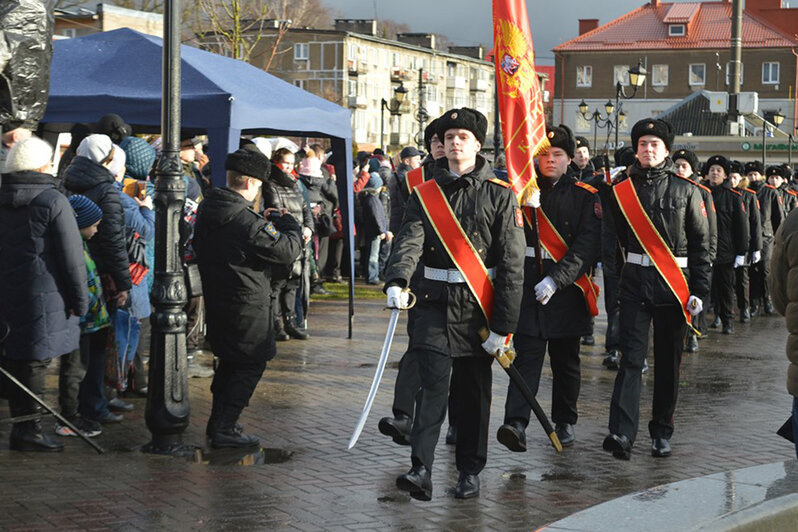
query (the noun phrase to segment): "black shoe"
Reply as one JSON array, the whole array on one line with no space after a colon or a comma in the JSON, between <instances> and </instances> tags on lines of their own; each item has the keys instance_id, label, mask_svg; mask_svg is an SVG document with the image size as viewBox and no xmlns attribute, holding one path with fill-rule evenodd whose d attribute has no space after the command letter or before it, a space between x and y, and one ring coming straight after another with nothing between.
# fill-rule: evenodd
<instances>
[{"instance_id":1,"label":"black shoe","mask_svg":"<svg viewBox=\"0 0 798 532\"><path fill-rule=\"evenodd\" d=\"M497 440L510 450L514 452L524 452L527 450L525 434L525 428L520 421L511 421L511 422L501 425L497 432Z\"/></svg>"},{"instance_id":2,"label":"black shoe","mask_svg":"<svg viewBox=\"0 0 798 532\"><path fill-rule=\"evenodd\" d=\"M575 441L575 434L574 429L572 424L566 423L555 423L555 432L562 446L565 447L571 446Z\"/></svg>"},{"instance_id":3,"label":"black shoe","mask_svg":"<svg viewBox=\"0 0 798 532\"><path fill-rule=\"evenodd\" d=\"M309 338L309 334L301 330L294 325L293 320L287 320L285 324L285 332L292 338L300 340L306 340Z\"/></svg>"},{"instance_id":4,"label":"black shoe","mask_svg":"<svg viewBox=\"0 0 798 532\"><path fill-rule=\"evenodd\" d=\"M456 445L457 441L457 429L454 425L449 425L446 436L445 441L446 445Z\"/></svg>"},{"instance_id":5,"label":"black shoe","mask_svg":"<svg viewBox=\"0 0 798 532\"><path fill-rule=\"evenodd\" d=\"M612 453L613 457L625 460L630 460L631 455L632 445L628 437L624 435L619 435L611 433L605 437L602 447L606 451Z\"/></svg>"},{"instance_id":6,"label":"black shoe","mask_svg":"<svg viewBox=\"0 0 798 532\"><path fill-rule=\"evenodd\" d=\"M331 294L331 292L325 289L322 284L316 284L311 286L310 294L313 295L327 295Z\"/></svg>"},{"instance_id":7,"label":"black shoe","mask_svg":"<svg viewBox=\"0 0 798 532\"><path fill-rule=\"evenodd\" d=\"M694 353L698 351L699 349L697 336L694 333L689 334L685 349L685 352Z\"/></svg>"},{"instance_id":8,"label":"black shoe","mask_svg":"<svg viewBox=\"0 0 798 532\"><path fill-rule=\"evenodd\" d=\"M281 317L277 317L274 321L275 333L275 337L276 341L287 341L291 338L285 330L282 319Z\"/></svg>"},{"instance_id":9,"label":"black shoe","mask_svg":"<svg viewBox=\"0 0 798 532\"><path fill-rule=\"evenodd\" d=\"M667 457L671 455L671 448L669 442L666 438L652 438L652 446L651 453L652 457Z\"/></svg>"},{"instance_id":10,"label":"black shoe","mask_svg":"<svg viewBox=\"0 0 798 532\"><path fill-rule=\"evenodd\" d=\"M747 308L746 308L740 311L740 322L742 323L746 323L750 322L751 318L751 314L749 309Z\"/></svg>"},{"instance_id":11,"label":"black shoe","mask_svg":"<svg viewBox=\"0 0 798 532\"><path fill-rule=\"evenodd\" d=\"M108 413L101 417L93 420L99 423L104 424L118 423L122 421L125 417L121 414L117 414L109 411Z\"/></svg>"},{"instance_id":12,"label":"black shoe","mask_svg":"<svg viewBox=\"0 0 798 532\"><path fill-rule=\"evenodd\" d=\"M587 335L582 337L581 344L587 346L591 346L595 345L595 339L593 335Z\"/></svg>"},{"instance_id":13,"label":"black shoe","mask_svg":"<svg viewBox=\"0 0 798 532\"><path fill-rule=\"evenodd\" d=\"M758 317L760 314L760 307L757 305L752 305L750 310L750 314L752 318Z\"/></svg>"},{"instance_id":14,"label":"black shoe","mask_svg":"<svg viewBox=\"0 0 798 532\"><path fill-rule=\"evenodd\" d=\"M460 473L458 481L455 488L455 498L460 499L466 499L478 496L480 491L480 484L479 477L475 474Z\"/></svg>"},{"instance_id":15,"label":"black shoe","mask_svg":"<svg viewBox=\"0 0 798 532\"><path fill-rule=\"evenodd\" d=\"M398 476L396 480L396 486L401 490L409 492L410 496L415 499L420 500L427 501L431 500L432 490L431 473L422 465L412 467L406 474Z\"/></svg>"},{"instance_id":16,"label":"black shoe","mask_svg":"<svg viewBox=\"0 0 798 532\"><path fill-rule=\"evenodd\" d=\"M613 370L619 369L620 359L620 354L618 350L610 350L605 353L604 359L602 365L608 369Z\"/></svg>"},{"instance_id":17,"label":"black shoe","mask_svg":"<svg viewBox=\"0 0 798 532\"><path fill-rule=\"evenodd\" d=\"M642 369L641 368L641 373L644 374L648 372L649 370L649 365L646 358L645 360L644 358L644 363Z\"/></svg>"},{"instance_id":18,"label":"black shoe","mask_svg":"<svg viewBox=\"0 0 798 532\"><path fill-rule=\"evenodd\" d=\"M716 329L720 327L721 325L721 320L719 315L716 315L713 321L709 326L709 328Z\"/></svg>"},{"instance_id":19,"label":"black shoe","mask_svg":"<svg viewBox=\"0 0 798 532\"><path fill-rule=\"evenodd\" d=\"M408 415L401 414L394 418L390 417L385 417L380 420L378 426L380 433L391 437L396 444L403 445L410 445L410 436L412 425L412 420Z\"/></svg>"},{"instance_id":20,"label":"black shoe","mask_svg":"<svg viewBox=\"0 0 798 532\"><path fill-rule=\"evenodd\" d=\"M733 334L734 332L734 327L732 323L727 323L729 324L724 325L722 331L723 334Z\"/></svg>"},{"instance_id":21,"label":"black shoe","mask_svg":"<svg viewBox=\"0 0 798 532\"><path fill-rule=\"evenodd\" d=\"M42 432L41 423L39 420L15 424L16 431L12 431L10 438L9 447L12 450L30 452L61 452L64 448L63 444L53 440L47 435Z\"/></svg>"},{"instance_id":22,"label":"black shoe","mask_svg":"<svg viewBox=\"0 0 798 532\"><path fill-rule=\"evenodd\" d=\"M244 434L237 430L235 426L226 430L217 430L213 435L211 439L211 446L214 448L239 448L255 446L259 445L259 440L257 437Z\"/></svg>"},{"instance_id":23,"label":"black shoe","mask_svg":"<svg viewBox=\"0 0 798 532\"><path fill-rule=\"evenodd\" d=\"M118 397L116 397L108 401L108 406L111 411L116 412L128 412L134 410L134 404L124 401Z\"/></svg>"},{"instance_id":24,"label":"black shoe","mask_svg":"<svg viewBox=\"0 0 798 532\"><path fill-rule=\"evenodd\" d=\"M774 308L771 300L769 299L765 301L764 306L764 313L769 316L774 314Z\"/></svg>"},{"instance_id":25,"label":"black shoe","mask_svg":"<svg viewBox=\"0 0 798 532\"><path fill-rule=\"evenodd\" d=\"M128 388L127 390L120 392L120 396L128 398L147 398L148 388L144 387L139 389L134 389Z\"/></svg>"}]
</instances>

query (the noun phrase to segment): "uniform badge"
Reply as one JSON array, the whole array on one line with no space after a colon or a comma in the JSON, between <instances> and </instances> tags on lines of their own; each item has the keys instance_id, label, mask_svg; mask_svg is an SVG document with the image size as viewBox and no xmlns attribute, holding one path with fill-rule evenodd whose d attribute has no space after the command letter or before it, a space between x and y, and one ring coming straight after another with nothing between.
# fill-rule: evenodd
<instances>
[{"instance_id":1,"label":"uniform badge","mask_svg":"<svg viewBox=\"0 0 798 532\"><path fill-rule=\"evenodd\" d=\"M594 214L597 219L601 220L603 215L602 205L598 202L594 202Z\"/></svg>"},{"instance_id":2,"label":"uniform badge","mask_svg":"<svg viewBox=\"0 0 798 532\"><path fill-rule=\"evenodd\" d=\"M264 226L263 231L270 235L270 236L276 240L280 239L280 232L277 230L272 222L268 222L266 226Z\"/></svg>"},{"instance_id":3,"label":"uniform badge","mask_svg":"<svg viewBox=\"0 0 798 532\"><path fill-rule=\"evenodd\" d=\"M554 137L554 133L553 131L548 133L548 138L551 139Z\"/></svg>"},{"instance_id":4,"label":"uniform badge","mask_svg":"<svg viewBox=\"0 0 798 532\"><path fill-rule=\"evenodd\" d=\"M704 201L701 201L701 213L704 218L706 218L708 217Z\"/></svg>"},{"instance_id":5,"label":"uniform badge","mask_svg":"<svg viewBox=\"0 0 798 532\"><path fill-rule=\"evenodd\" d=\"M450 117L452 118L450 119L456 119L458 117L458 113L457 112L453 112Z\"/></svg>"},{"instance_id":6,"label":"uniform badge","mask_svg":"<svg viewBox=\"0 0 798 532\"><path fill-rule=\"evenodd\" d=\"M653 129L654 127L654 123L650 122L649 122L647 126L648 129Z\"/></svg>"},{"instance_id":7,"label":"uniform badge","mask_svg":"<svg viewBox=\"0 0 798 532\"><path fill-rule=\"evenodd\" d=\"M514 210L516 227L523 228L523 213L521 209L522 208L516 207Z\"/></svg>"}]
</instances>

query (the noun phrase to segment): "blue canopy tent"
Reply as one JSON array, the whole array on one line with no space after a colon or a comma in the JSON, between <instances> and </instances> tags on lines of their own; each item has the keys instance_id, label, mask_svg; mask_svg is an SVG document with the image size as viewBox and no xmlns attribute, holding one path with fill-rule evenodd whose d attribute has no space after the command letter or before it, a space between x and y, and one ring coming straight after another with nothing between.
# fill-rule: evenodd
<instances>
[{"instance_id":1,"label":"blue canopy tent","mask_svg":"<svg viewBox=\"0 0 798 532\"><path fill-rule=\"evenodd\" d=\"M354 230L351 114L348 110L287 83L249 64L183 45L181 51L181 128L190 132L208 134L213 183L224 185L224 160L227 154L238 148L241 134L262 134L330 138L333 152L332 159L337 175L345 178L337 181L342 215L349 229L345 234L350 254L350 298L349 327L350 337L353 311L354 247L352 235ZM50 96L43 122L63 124L96 122L102 115L113 112L120 115L138 131L159 131L161 118L162 39L125 28L78 38L55 41L51 72Z\"/></svg>"}]
</instances>

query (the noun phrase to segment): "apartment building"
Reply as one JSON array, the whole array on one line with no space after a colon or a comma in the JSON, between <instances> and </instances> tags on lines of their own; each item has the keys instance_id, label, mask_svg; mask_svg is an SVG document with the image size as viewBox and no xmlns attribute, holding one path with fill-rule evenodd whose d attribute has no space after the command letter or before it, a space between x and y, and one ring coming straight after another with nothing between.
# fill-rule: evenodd
<instances>
[{"instance_id":1,"label":"apartment building","mask_svg":"<svg viewBox=\"0 0 798 532\"><path fill-rule=\"evenodd\" d=\"M159 36L163 36L163 16L158 13L151 13L119 7L105 3L98 3L94 8L85 5L67 8L55 8L54 38L72 38L127 27L135 30L141 33Z\"/></svg>"}]
</instances>

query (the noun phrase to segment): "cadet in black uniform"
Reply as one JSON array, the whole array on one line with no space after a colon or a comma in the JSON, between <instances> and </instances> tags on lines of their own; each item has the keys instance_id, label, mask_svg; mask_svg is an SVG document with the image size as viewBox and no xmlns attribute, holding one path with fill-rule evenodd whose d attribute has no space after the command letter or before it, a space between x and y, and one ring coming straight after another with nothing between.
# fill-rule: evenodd
<instances>
[{"instance_id":1,"label":"cadet in black uniform","mask_svg":"<svg viewBox=\"0 0 798 532\"><path fill-rule=\"evenodd\" d=\"M540 197L538 206L561 236L568 248L567 253L557 262L538 244L537 224L533 222L534 210L527 210L526 235L526 254L523 297L517 332L514 338L517 357L514 363L533 393L537 394L547 346L553 375L552 398L552 419L562 446L572 445L575 439L574 428L578 417L577 406L581 380L580 363L580 338L591 329L591 318L583 292L574 283L582 276L589 273L600 252L601 208L596 189L566 174L567 169L574 152L576 142L570 129L562 125L555 128L547 128L551 149L538 157ZM510 382L507 394L504 423L498 430L497 439L512 451L526 451L525 429L529 422L531 408L515 384ZM541 250L541 258L536 257L536 248Z\"/></svg>"},{"instance_id":2,"label":"cadet in black uniform","mask_svg":"<svg viewBox=\"0 0 798 532\"><path fill-rule=\"evenodd\" d=\"M768 167L767 173L767 179L768 183L777 189L782 198L782 204L785 216L790 213L792 209L796 206L796 193L790 189L788 185L791 173L789 168L782 165Z\"/></svg>"},{"instance_id":3,"label":"cadet in black uniform","mask_svg":"<svg viewBox=\"0 0 798 532\"><path fill-rule=\"evenodd\" d=\"M756 193L748 187L748 178L744 174L744 165L738 161L730 161L730 174L729 179L733 188L742 194L744 206L748 217L750 239L748 251L743 265L735 269L735 286L738 309L740 313L740 323L749 323L751 318L750 307L750 286L749 267L761 261L762 237L762 229L759 204Z\"/></svg>"},{"instance_id":4,"label":"cadet in black uniform","mask_svg":"<svg viewBox=\"0 0 798 532\"><path fill-rule=\"evenodd\" d=\"M706 164L708 180L717 213L718 229L718 246L717 257L713 264L712 281L712 290L716 319L712 326L717 326L717 316L722 324L724 334L730 334L734 332L733 320L734 316L733 307L735 293L735 269L743 266L749 249L750 235L748 216L741 193L732 188L732 184L728 177L730 170L730 163L723 155L716 155L709 158Z\"/></svg>"},{"instance_id":5,"label":"cadet in black uniform","mask_svg":"<svg viewBox=\"0 0 798 532\"><path fill-rule=\"evenodd\" d=\"M768 281L775 233L785 218L782 197L777 188L765 182L764 170L761 162L748 163L746 167L752 187L756 189L759 202L762 225L762 260L753 265L751 273L751 315L758 315L761 304L765 313L769 315L773 313L773 308Z\"/></svg>"},{"instance_id":6,"label":"cadet in black uniform","mask_svg":"<svg viewBox=\"0 0 798 532\"><path fill-rule=\"evenodd\" d=\"M237 424L238 417L248 402L270 359L275 356L275 340L271 302L270 265L290 265L301 253L301 229L297 221L286 211L274 222L267 220L251 208L258 191L270 173L270 162L263 154L241 149L227 156L225 163L227 174L227 187L213 188L199 206L193 241L203 285L206 313L207 337L219 362L211 386L213 397L212 410L206 431L213 447L239 447L259 444L258 438L243 434Z\"/></svg>"},{"instance_id":7,"label":"cadet in black uniform","mask_svg":"<svg viewBox=\"0 0 798 532\"><path fill-rule=\"evenodd\" d=\"M621 365L616 378L610 407L609 434L603 442L603 448L617 458L629 460L638 427L641 372L648 347L649 330L653 319L655 372L653 405L649 431L652 441L651 455L657 457L669 456L671 452L669 440L673 432L673 420L679 385L679 368L686 325L683 304L679 301L649 257L621 211L615 197L606 215L614 225L620 244L626 253L626 261L621 271L620 284ZM636 123L631 132L632 143L637 149L637 162L629 168L629 177L643 209L687 278L689 295L686 305L692 315L698 314L709 291L709 229L705 205L696 186L675 174L669 152L674 136L672 126L663 120L645 119ZM623 180L613 186L615 190L622 184Z\"/></svg>"},{"instance_id":8,"label":"cadet in black uniform","mask_svg":"<svg viewBox=\"0 0 798 532\"><path fill-rule=\"evenodd\" d=\"M507 184L495 178L487 161L478 155L487 130L487 119L478 111L462 108L448 111L438 120L437 135L444 140L446 158L436 161L433 177L448 202L454 216L489 272L493 271L493 309L489 323L455 263L444 247L421 203L418 187L409 199L402 227L396 239L386 272L386 291L389 307L403 306L405 296L401 289L407 287L419 261L423 261L424 271L415 293L418 298L410 349L416 352L422 385L420 404L411 432L412 466L409 472L397 478L397 486L417 499L430 500L432 491L431 470L441 425L446 415L450 371L455 391L454 403L458 409L457 422L456 465L460 474L455 491L456 498L474 497L479 493L479 473L486 463L491 387L491 354L501 349L508 334L516 330L523 286L524 238L522 217L514 194ZM487 342L480 339L479 330L487 325L491 332Z\"/></svg>"}]
</instances>

